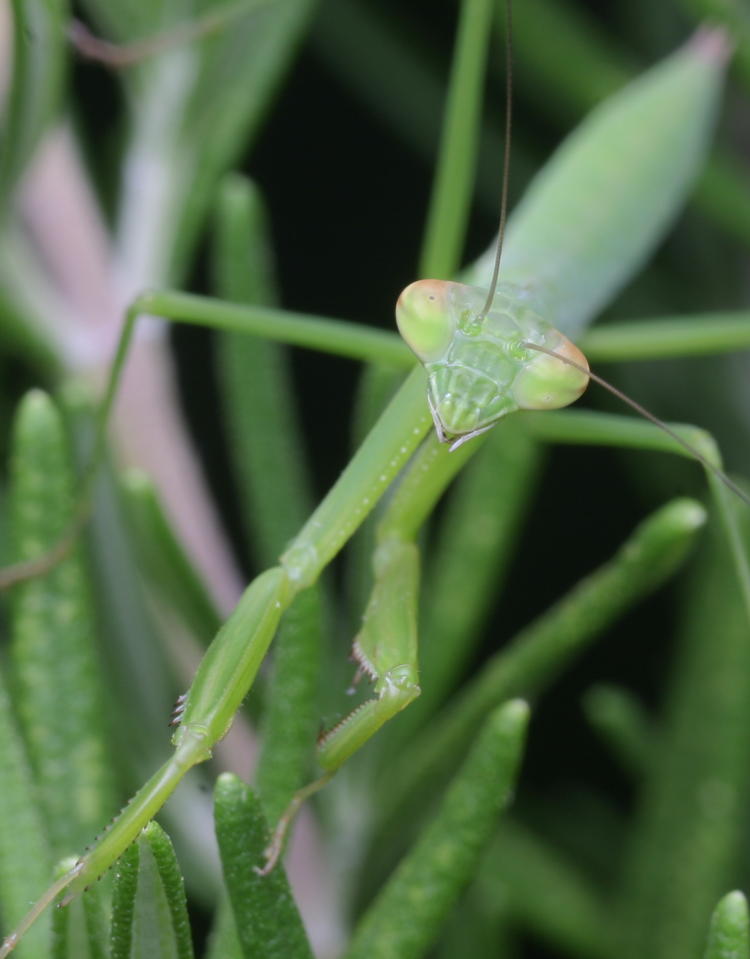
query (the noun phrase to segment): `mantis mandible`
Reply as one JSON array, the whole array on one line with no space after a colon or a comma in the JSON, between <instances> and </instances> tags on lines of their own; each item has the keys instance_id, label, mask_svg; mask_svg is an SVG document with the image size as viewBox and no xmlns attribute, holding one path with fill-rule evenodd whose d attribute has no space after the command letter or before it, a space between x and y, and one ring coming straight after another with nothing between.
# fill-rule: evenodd
<instances>
[{"instance_id":1,"label":"mantis mandible","mask_svg":"<svg viewBox=\"0 0 750 959\"><path fill-rule=\"evenodd\" d=\"M423 279L406 289L399 300L398 319L401 332L420 361L341 476L274 566L254 579L209 648L180 707L172 755L76 864L47 891L0 949L0 957L7 955L34 921L63 891L67 903L107 870L151 820L191 767L210 758L212 747L225 735L257 672L283 614L300 592L312 585L400 474L402 481L380 517L373 563L374 586L353 651L359 666L375 681L375 696L321 738L319 761L326 780L393 715L419 695L416 629L418 554L415 540L419 527L448 483L481 442L478 437L516 409L557 409L575 400L586 386L585 358L571 342L599 308L618 289L657 240L679 206L703 156L727 51L721 35L705 34L597 113L566 145L534 185L510 225L502 281L487 312L483 311L488 263L482 262L468 278L473 285ZM211 311L204 299L182 295L151 293L138 298L129 312L100 422L106 423L136 318L143 312L196 323ZM251 328L248 311L218 306L214 312L216 326ZM605 193L608 199L582 213L574 183L584 180L592 194ZM311 331L289 329L285 335L292 342L305 342Z\"/></svg>"}]
</instances>

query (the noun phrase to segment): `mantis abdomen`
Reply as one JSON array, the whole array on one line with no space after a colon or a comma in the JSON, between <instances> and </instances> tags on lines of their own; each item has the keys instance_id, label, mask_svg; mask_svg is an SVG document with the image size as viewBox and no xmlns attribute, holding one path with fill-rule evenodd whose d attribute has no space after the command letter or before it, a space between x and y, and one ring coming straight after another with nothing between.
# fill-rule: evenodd
<instances>
[{"instance_id":1,"label":"mantis abdomen","mask_svg":"<svg viewBox=\"0 0 750 959\"><path fill-rule=\"evenodd\" d=\"M504 253L502 279L530 290L545 318L568 336L575 336L622 286L657 243L678 211L707 150L717 109L728 48L724 33L701 31L690 43L600 106L567 138L529 187L510 220ZM491 249L463 277L469 284L487 287L495 249Z\"/></svg>"}]
</instances>

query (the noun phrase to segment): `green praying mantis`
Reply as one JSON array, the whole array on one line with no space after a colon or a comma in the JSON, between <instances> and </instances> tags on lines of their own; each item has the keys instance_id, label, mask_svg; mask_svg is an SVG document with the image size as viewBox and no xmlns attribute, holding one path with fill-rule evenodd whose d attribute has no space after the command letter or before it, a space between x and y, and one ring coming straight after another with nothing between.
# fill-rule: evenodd
<instances>
[{"instance_id":1,"label":"green praying mantis","mask_svg":"<svg viewBox=\"0 0 750 959\"><path fill-rule=\"evenodd\" d=\"M0 947L0 958L9 954L40 914L60 896L69 903L112 866L171 795L190 768L205 761L229 728L257 674L286 610L311 586L387 493L391 493L378 517L371 592L352 654L361 670L374 682L374 696L321 737L317 756L322 775L313 788L325 782L391 718L420 695L417 659L418 532L447 486L481 444L483 435L517 410L555 410L574 402L588 385L586 358L572 342L605 302L615 294L662 235L682 201L704 157L729 49L722 34L706 32L594 113L564 145L536 179L509 224L501 283L487 300L490 254L468 271L466 283L421 279L402 292L397 305L398 329L419 361L330 491L272 568L255 578L207 650L176 713L172 755L73 866L53 884ZM135 325L142 314L261 333L303 346L319 342L336 331L291 317L286 325L269 322L264 313L184 294L151 292L141 295L130 308L99 418L98 456ZM709 466L711 486L727 514L727 490L715 451L698 433L688 434L695 456ZM353 333L342 351L365 360L382 347L406 366L405 352L386 339ZM257 866L267 872L278 858L288 817L284 817L267 862ZM727 527L741 567L744 554L730 522ZM581 202L581 183L594 199Z\"/></svg>"}]
</instances>

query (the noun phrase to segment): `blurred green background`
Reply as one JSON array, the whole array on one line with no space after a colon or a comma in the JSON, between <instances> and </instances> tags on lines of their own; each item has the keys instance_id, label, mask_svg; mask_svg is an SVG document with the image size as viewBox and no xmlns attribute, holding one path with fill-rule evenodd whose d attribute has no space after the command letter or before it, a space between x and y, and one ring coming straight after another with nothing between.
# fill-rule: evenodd
<instances>
[{"instance_id":1,"label":"blurred green background","mask_svg":"<svg viewBox=\"0 0 750 959\"><path fill-rule=\"evenodd\" d=\"M62 0L14 0L4 38L16 55L8 77L0 168L0 410L2 455L7 459L14 406L28 387L60 388L69 423L85 443L92 388L101 384L124 305L146 286L171 286L393 329L393 306L400 289L416 277L446 94L458 5L382 0L272 0L245 14L240 4L89 0L70 9ZM561 667L535 709L510 825L498 833L430 956L701 957L711 909L731 888L748 888L749 625L738 610L737 589L714 531L703 538L687 570L611 624L601 640ZM300 496L282 501L275 528L264 527L240 442L254 372L229 371L233 342L190 327L163 335L154 328L139 340L134 378L114 431L127 462L155 476L170 521L205 586L163 585L170 576L142 559L155 545L127 518L110 476L90 539L108 716L103 723L123 800L167 749L164 721L215 621L229 609L240 585L264 567L341 471L364 421L392 386L391 376L360 383L360 367L348 360L292 350L287 374L257 406L256 416L289 416L287 464L298 458ZM513 202L564 135L600 100L680 45L705 18L727 23L737 46L712 157L688 207L655 257L603 315L601 323L747 308L750 235L750 15L740 2L517 0L515 7L515 102L510 194ZM547 450L535 500L518 503L519 524L484 562L491 568L455 668L439 692L447 699L515 634L616 551L643 517L674 496L705 498L705 481L697 465L660 454L571 446ZM373 748L321 796L313 868L329 873L325 895L306 909L324 916L313 936L320 956L331 956L431 811L431 781L387 810L390 787L430 737L431 722L454 707L432 702ZM699 424L716 436L730 473L750 471L750 379L746 355L735 353L596 367L662 418ZM311 712L328 725L344 708L351 667L345 659L361 613L367 566L364 535L326 579L323 604L329 613ZM484 251L497 227L505 88L501 10L494 10L476 176L462 263ZM203 867L207 783L219 768L250 769L240 740L172 811L168 821L185 871L200 944L211 927L218 869ZM259 190L266 223L247 246L217 243L229 171L247 176ZM425 647L437 627L440 550L461 562L461 514L448 504L426 537ZM161 38L136 64L119 69L74 53L66 36L73 16L113 44ZM582 402L587 407L623 413L593 386ZM207 476L207 488L185 484L185 464ZM246 711L256 720L263 698L251 698ZM309 753L296 775L309 777Z\"/></svg>"}]
</instances>

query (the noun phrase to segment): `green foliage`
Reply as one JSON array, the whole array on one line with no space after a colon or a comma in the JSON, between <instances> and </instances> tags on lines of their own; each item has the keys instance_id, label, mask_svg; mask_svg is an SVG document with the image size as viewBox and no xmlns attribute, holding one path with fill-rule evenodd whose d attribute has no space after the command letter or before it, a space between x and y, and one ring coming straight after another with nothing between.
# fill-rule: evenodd
<instances>
[{"instance_id":1,"label":"green foliage","mask_svg":"<svg viewBox=\"0 0 750 959\"><path fill-rule=\"evenodd\" d=\"M218 779L215 794L215 820L224 876L233 910L238 939L245 957L262 955L272 959L307 959L312 955L301 920L282 869L275 870L268 878L258 875L253 865L262 860L263 851L270 840L270 835L258 797L250 788L235 776L225 774Z\"/></svg>"},{"instance_id":2,"label":"green foliage","mask_svg":"<svg viewBox=\"0 0 750 959\"><path fill-rule=\"evenodd\" d=\"M0 195L7 199L9 192L21 176L25 167L31 160L40 140L54 116L64 94L66 58L65 28L69 15L68 4L63 0L15 0L12 4L12 66L13 72L8 101L2 124L2 137L0 149Z\"/></svg>"},{"instance_id":3,"label":"green foliage","mask_svg":"<svg viewBox=\"0 0 750 959\"><path fill-rule=\"evenodd\" d=\"M193 953L183 882L170 840L156 823L152 822L144 830L139 840L130 846L118 863L113 893L112 922L109 953L112 959L145 959L150 956L159 956L165 959L192 959Z\"/></svg>"},{"instance_id":4,"label":"green foliage","mask_svg":"<svg viewBox=\"0 0 750 959\"><path fill-rule=\"evenodd\" d=\"M107 919L102 897L101 887L97 887L87 896L73 902L68 908L55 910L52 914L52 934L51 955L56 959L73 959L77 957L84 959L104 959L108 956L107 945ZM58 868L58 873L62 874L74 864L72 860L64 860Z\"/></svg>"},{"instance_id":5,"label":"green foliage","mask_svg":"<svg viewBox=\"0 0 750 959\"><path fill-rule=\"evenodd\" d=\"M374 0L127 0L86 0L75 9L130 65L85 64L67 44L70 12L63 0L13 0L11 66L0 141L0 401L7 480L2 490L3 563L33 560L70 528L82 493L92 494L92 520L56 564L8 594L0 640L0 931L9 932L56 875L62 876L145 780L133 809L165 824L133 825L112 873L30 927L15 954L28 959L312 957L536 956L540 941L551 953L586 959L749 959L747 899L750 873L742 856L750 820L747 510L712 480L713 503L672 439L618 411L519 415L453 454L416 434L428 424L421 373L413 372L348 477L343 497L311 513L346 462L349 422L361 440L414 362L390 319L398 287L426 274L446 278L488 244L498 208L503 89L497 4L466 0L454 11ZM741 3L616 1L603 21L579 0L520 0L515 11L516 101L512 195L583 114L688 37L702 15L727 23L738 52L717 140L675 235L578 345L648 406L717 433L727 469L750 470L746 366L708 356L747 349L748 170L741 150L742 104L750 91L748 18ZM270 833L295 791L315 777L315 736L363 701L346 658L372 586L372 544L395 532L421 549L420 697L380 731L303 811L284 867L259 875ZM588 275L569 270L550 307L562 314L601 280L610 248L624 274L646 258L634 236L644 222L668 217L661 178L677 196L700 162L719 73L682 95L695 124L688 139L656 144L679 111L653 107L654 128L635 138L623 127L614 164L588 142L586 183L535 189L545 227L520 243L547 266L574 261L592 223L609 221L617 204L589 195L596 178L626 183L620 223L588 258ZM139 469L106 466L93 487L86 467L101 424L91 400L104 381L125 298L170 282L221 298L160 291L143 295L119 413L106 432ZM316 574L334 557L403 465L398 481L329 574L293 598L278 557L307 520ZM234 656L212 645L187 708L208 735L150 779L169 753L168 713L218 630ZM180 334L183 417L158 315L214 328L213 343ZM184 441L194 433L243 572L209 518L199 464ZM344 362L302 358L271 339L368 362L354 393ZM642 145L657 187L632 179L631 145ZM715 443L704 429L678 429L718 464ZM187 766L214 750L212 763L189 774L163 809L159 807ZM380 604L394 621L412 615L405 602ZM426 207L429 225L420 255L414 238ZM488 277L486 256L469 268L479 285ZM417 430L406 448L392 439L405 424ZM263 669L249 696L237 678ZM239 585L272 566L239 601ZM583 447L620 446L618 460ZM238 708L231 737L212 742ZM504 266L520 269L511 239Z\"/></svg>"},{"instance_id":6,"label":"green foliage","mask_svg":"<svg viewBox=\"0 0 750 959\"><path fill-rule=\"evenodd\" d=\"M510 800L520 762L529 714L527 703L515 700L491 712L472 749L445 795L437 814L366 913L355 931L352 943L346 954L349 959L370 956L382 959L399 956L405 959L423 955L438 935L440 924L474 873L478 859L492 832L497 814Z\"/></svg>"},{"instance_id":7,"label":"green foliage","mask_svg":"<svg viewBox=\"0 0 750 959\"><path fill-rule=\"evenodd\" d=\"M106 722L102 722L105 694L100 684L102 670L95 643L95 619L93 600L81 548L76 548L48 573L20 585L12 596L10 664L15 704L40 792L48 832L57 857L83 847L105 819L115 799ZM37 390L24 397L15 422L9 508L15 559L27 562L55 544L73 517L77 487L61 418L49 397Z\"/></svg>"},{"instance_id":8,"label":"green foliage","mask_svg":"<svg viewBox=\"0 0 750 959\"><path fill-rule=\"evenodd\" d=\"M746 897L738 890L725 895L717 906L712 916L707 945L704 959L746 959L750 954L750 930Z\"/></svg>"}]
</instances>

